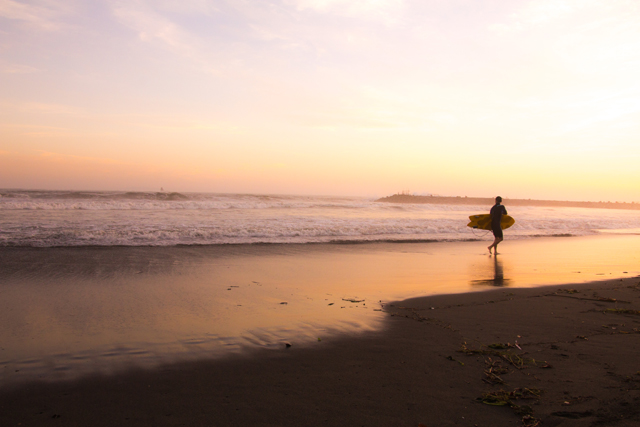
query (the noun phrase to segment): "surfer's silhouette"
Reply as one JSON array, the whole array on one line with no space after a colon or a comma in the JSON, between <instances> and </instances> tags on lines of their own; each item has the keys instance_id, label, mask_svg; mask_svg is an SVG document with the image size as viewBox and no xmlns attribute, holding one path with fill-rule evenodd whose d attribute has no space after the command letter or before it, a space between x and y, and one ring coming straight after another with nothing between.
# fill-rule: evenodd
<instances>
[{"instance_id":1,"label":"surfer's silhouette","mask_svg":"<svg viewBox=\"0 0 640 427\"><path fill-rule=\"evenodd\" d=\"M497 246L503 239L503 233L502 229L501 224L502 215L507 215L507 210L502 204L501 206L502 198L499 196L495 198L495 205L491 208L490 212L491 218L491 225L492 231L494 235L494 241L488 248L491 255L492 249L495 249L494 252L497 256Z\"/></svg>"}]
</instances>

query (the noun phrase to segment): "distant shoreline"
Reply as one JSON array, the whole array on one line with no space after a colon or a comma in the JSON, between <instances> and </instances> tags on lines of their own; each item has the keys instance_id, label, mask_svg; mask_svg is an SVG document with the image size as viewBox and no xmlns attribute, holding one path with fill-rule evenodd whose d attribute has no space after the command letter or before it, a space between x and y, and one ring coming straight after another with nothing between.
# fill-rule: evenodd
<instances>
[{"instance_id":1,"label":"distant shoreline","mask_svg":"<svg viewBox=\"0 0 640 427\"><path fill-rule=\"evenodd\" d=\"M454 197L450 196L423 196L399 194L394 195L381 198L375 202L396 203L435 204L466 205L485 205L490 206L494 204L494 198L463 197L459 196ZM556 207L569 207L590 208L613 209L640 210L640 203L598 202L582 202L526 199L510 199L504 198L503 204L510 206L533 206Z\"/></svg>"}]
</instances>

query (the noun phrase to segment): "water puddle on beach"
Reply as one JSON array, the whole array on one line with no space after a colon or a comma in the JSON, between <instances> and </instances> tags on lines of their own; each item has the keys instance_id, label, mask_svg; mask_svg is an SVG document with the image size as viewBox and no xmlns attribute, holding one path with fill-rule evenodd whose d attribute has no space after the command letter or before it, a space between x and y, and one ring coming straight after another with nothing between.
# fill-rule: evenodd
<instances>
[{"instance_id":1,"label":"water puddle on beach","mask_svg":"<svg viewBox=\"0 0 640 427\"><path fill-rule=\"evenodd\" d=\"M496 287L521 287L594 281L640 275L640 236L608 235L603 236L506 241L500 245L501 255L489 257L485 249L489 242L277 245L248 245L199 247L141 248L124 247L94 248L0 248L0 325L0 382L10 385L34 379L65 380L92 373L113 373L133 366L153 368L162 364L235 355L256 347L285 351L286 344L322 346L330 343L333 337L384 329L385 315L381 308L385 302L427 295L487 290Z\"/></svg>"}]
</instances>

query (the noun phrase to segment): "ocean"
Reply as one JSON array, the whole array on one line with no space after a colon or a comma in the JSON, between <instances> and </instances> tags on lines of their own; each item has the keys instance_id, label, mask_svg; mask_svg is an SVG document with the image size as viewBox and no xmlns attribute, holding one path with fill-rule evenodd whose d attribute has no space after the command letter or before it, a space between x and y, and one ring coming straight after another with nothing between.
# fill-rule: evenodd
<instances>
[{"instance_id":1,"label":"ocean","mask_svg":"<svg viewBox=\"0 0 640 427\"><path fill-rule=\"evenodd\" d=\"M466 228L469 215L488 212L490 206L411 204L397 204L378 202L371 198L347 197L153 192L115 192L0 190L0 246L11 247L142 246L212 245L269 243L284 244L360 242L467 241L486 239L488 232ZM583 236L614 232L635 234L640 232L640 216L637 211L606 209L539 207L508 207L509 214L516 219L516 224L506 232L507 239L522 239L546 236Z\"/></svg>"}]
</instances>

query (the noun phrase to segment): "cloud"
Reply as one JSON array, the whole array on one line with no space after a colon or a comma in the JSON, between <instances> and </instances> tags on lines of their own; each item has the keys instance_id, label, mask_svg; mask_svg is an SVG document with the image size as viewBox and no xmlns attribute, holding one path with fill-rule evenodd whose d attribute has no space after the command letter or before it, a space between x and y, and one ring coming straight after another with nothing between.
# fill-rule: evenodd
<instances>
[{"instance_id":1,"label":"cloud","mask_svg":"<svg viewBox=\"0 0 640 427\"><path fill-rule=\"evenodd\" d=\"M158 41L173 50L183 55L190 57L196 56L196 50L195 46L197 42L188 32L184 31L176 24L150 8L140 1L131 1L129 2L114 2L113 7L113 14L120 22L137 32L140 40L149 42Z\"/></svg>"},{"instance_id":2,"label":"cloud","mask_svg":"<svg viewBox=\"0 0 640 427\"><path fill-rule=\"evenodd\" d=\"M135 124L140 127L165 133L170 132L182 133L187 132L211 132L233 134L239 134L244 131L237 126L217 120L201 120L173 115L169 117L161 116L150 117L136 120Z\"/></svg>"},{"instance_id":3,"label":"cloud","mask_svg":"<svg viewBox=\"0 0 640 427\"><path fill-rule=\"evenodd\" d=\"M308 9L319 11L329 11L347 14L376 12L394 10L400 7L404 4L404 0L361 0L357 1L349 0L288 0L287 3L293 5L299 10Z\"/></svg>"},{"instance_id":4,"label":"cloud","mask_svg":"<svg viewBox=\"0 0 640 427\"><path fill-rule=\"evenodd\" d=\"M69 4L62 2L43 1L41 5L26 4L12 0L0 0L0 16L11 20L24 22L37 27L43 30L57 30L65 25L59 19L64 15L69 14L72 10Z\"/></svg>"},{"instance_id":5,"label":"cloud","mask_svg":"<svg viewBox=\"0 0 640 427\"><path fill-rule=\"evenodd\" d=\"M21 135L42 136L46 136L59 135L64 134L71 135L72 133L71 129L63 127L46 125L32 124L6 123L0 122L0 129L5 130L15 130L19 131Z\"/></svg>"},{"instance_id":6,"label":"cloud","mask_svg":"<svg viewBox=\"0 0 640 427\"><path fill-rule=\"evenodd\" d=\"M30 66L18 64L4 64L0 66L0 72L7 74L26 74L40 71L38 69Z\"/></svg>"},{"instance_id":7,"label":"cloud","mask_svg":"<svg viewBox=\"0 0 640 427\"><path fill-rule=\"evenodd\" d=\"M509 14L504 22L500 22L489 25L489 29L499 34L507 35L519 32L540 29L546 31L550 27L558 26L558 31L565 32L573 30L586 31L596 29L600 27L608 27L619 25L624 29L629 25L637 27L640 4L627 0L529 0L516 12Z\"/></svg>"},{"instance_id":8,"label":"cloud","mask_svg":"<svg viewBox=\"0 0 640 427\"><path fill-rule=\"evenodd\" d=\"M177 5L165 1L157 2L146 0L108 0L113 15L120 23L134 31L143 43L162 47L166 51L188 60L187 64L214 78L228 78L238 81L243 79L251 85L263 86L288 74L295 79L318 71L320 67L336 69L345 63L357 64L359 57L365 56L373 61L379 61L381 45L387 46L391 43L378 33L379 23L388 24L405 13L404 0L367 0L355 2L340 0L282 0L278 2L258 2L219 0L208 2L193 0Z\"/></svg>"},{"instance_id":9,"label":"cloud","mask_svg":"<svg viewBox=\"0 0 640 427\"><path fill-rule=\"evenodd\" d=\"M396 22L399 16L404 9L405 0L361 0L357 1L349 0L285 0L286 3L294 7L298 10L309 10L321 13L327 13L366 20L382 21L386 24L391 24Z\"/></svg>"},{"instance_id":10,"label":"cloud","mask_svg":"<svg viewBox=\"0 0 640 427\"><path fill-rule=\"evenodd\" d=\"M226 10L223 21L212 19L213 14L219 14L219 10L209 2L193 0L185 3L157 2L142 0L123 1L119 0L108 0L114 17L123 25L136 32L140 41L152 45L159 46L172 54L179 56L204 74L215 76L225 74L235 77L240 73L239 66L248 53L246 47L249 37L245 34L240 34L242 30L249 29L246 16L238 16L232 11ZM233 49L229 48L233 43Z\"/></svg>"},{"instance_id":11,"label":"cloud","mask_svg":"<svg viewBox=\"0 0 640 427\"><path fill-rule=\"evenodd\" d=\"M8 188L95 189L110 190L141 190L158 189L162 184L166 188L190 188L196 191L210 190L213 183L226 173L223 169L210 167L206 168L188 167L175 163L162 165L142 161L122 160L106 157L75 155L43 150L30 150L26 152L0 152L0 180Z\"/></svg>"},{"instance_id":12,"label":"cloud","mask_svg":"<svg viewBox=\"0 0 640 427\"><path fill-rule=\"evenodd\" d=\"M600 0L536 0L527 2L519 11L511 14L506 22L491 24L488 29L496 32L505 34L523 31L551 24L560 20L570 18L578 12L583 9L594 7L602 6ZM617 0L609 0L614 2Z\"/></svg>"},{"instance_id":13,"label":"cloud","mask_svg":"<svg viewBox=\"0 0 640 427\"><path fill-rule=\"evenodd\" d=\"M208 0L183 0L179 1L171 0L157 0L153 3L161 10L173 13L184 14L200 14L211 15L212 13L219 12L220 9L214 5L212 1Z\"/></svg>"},{"instance_id":14,"label":"cloud","mask_svg":"<svg viewBox=\"0 0 640 427\"><path fill-rule=\"evenodd\" d=\"M42 150L33 150L39 157L49 159L55 161L67 161L91 163L110 164L127 164L127 163L107 158L101 157L95 157L64 154Z\"/></svg>"},{"instance_id":15,"label":"cloud","mask_svg":"<svg viewBox=\"0 0 640 427\"><path fill-rule=\"evenodd\" d=\"M582 7L588 5L589 1L581 0L578 1L574 0L541 0L533 2L530 2L522 12L517 15L520 20L527 24L533 25L542 24L546 24L573 12Z\"/></svg>"},{"instance_id":16,"label":"cloud","mask_svg":"<svg viewBox=\"0 0 640 427\"><path fill-rule=\"evenodd\" d=\"M332 130L345 129L360 131L377 131L412 132L422 133L450 127L458 124L459 119L450 107L442 103L434 105L424 101L421 96L413 96L422 94L424 89L412 87L396 87L386 88L360 85L341 98L323 99L320 105L316 104L311 108L302 109L289 115L296 125Z\"/></svg>"},{"instance_id":17,"label":"cloud","mask_svg":"<svg viewBox=\"0 0 640 427\"><path fill-rule=\"evenodd\" d=\"M75 108L68 105L58 104L45 103L33 102L26 102L16 107L17 109L23 112L30 113L66 115L73 115L75 116L84 114L81 110Z\"/></svg>"}]
</instances>

